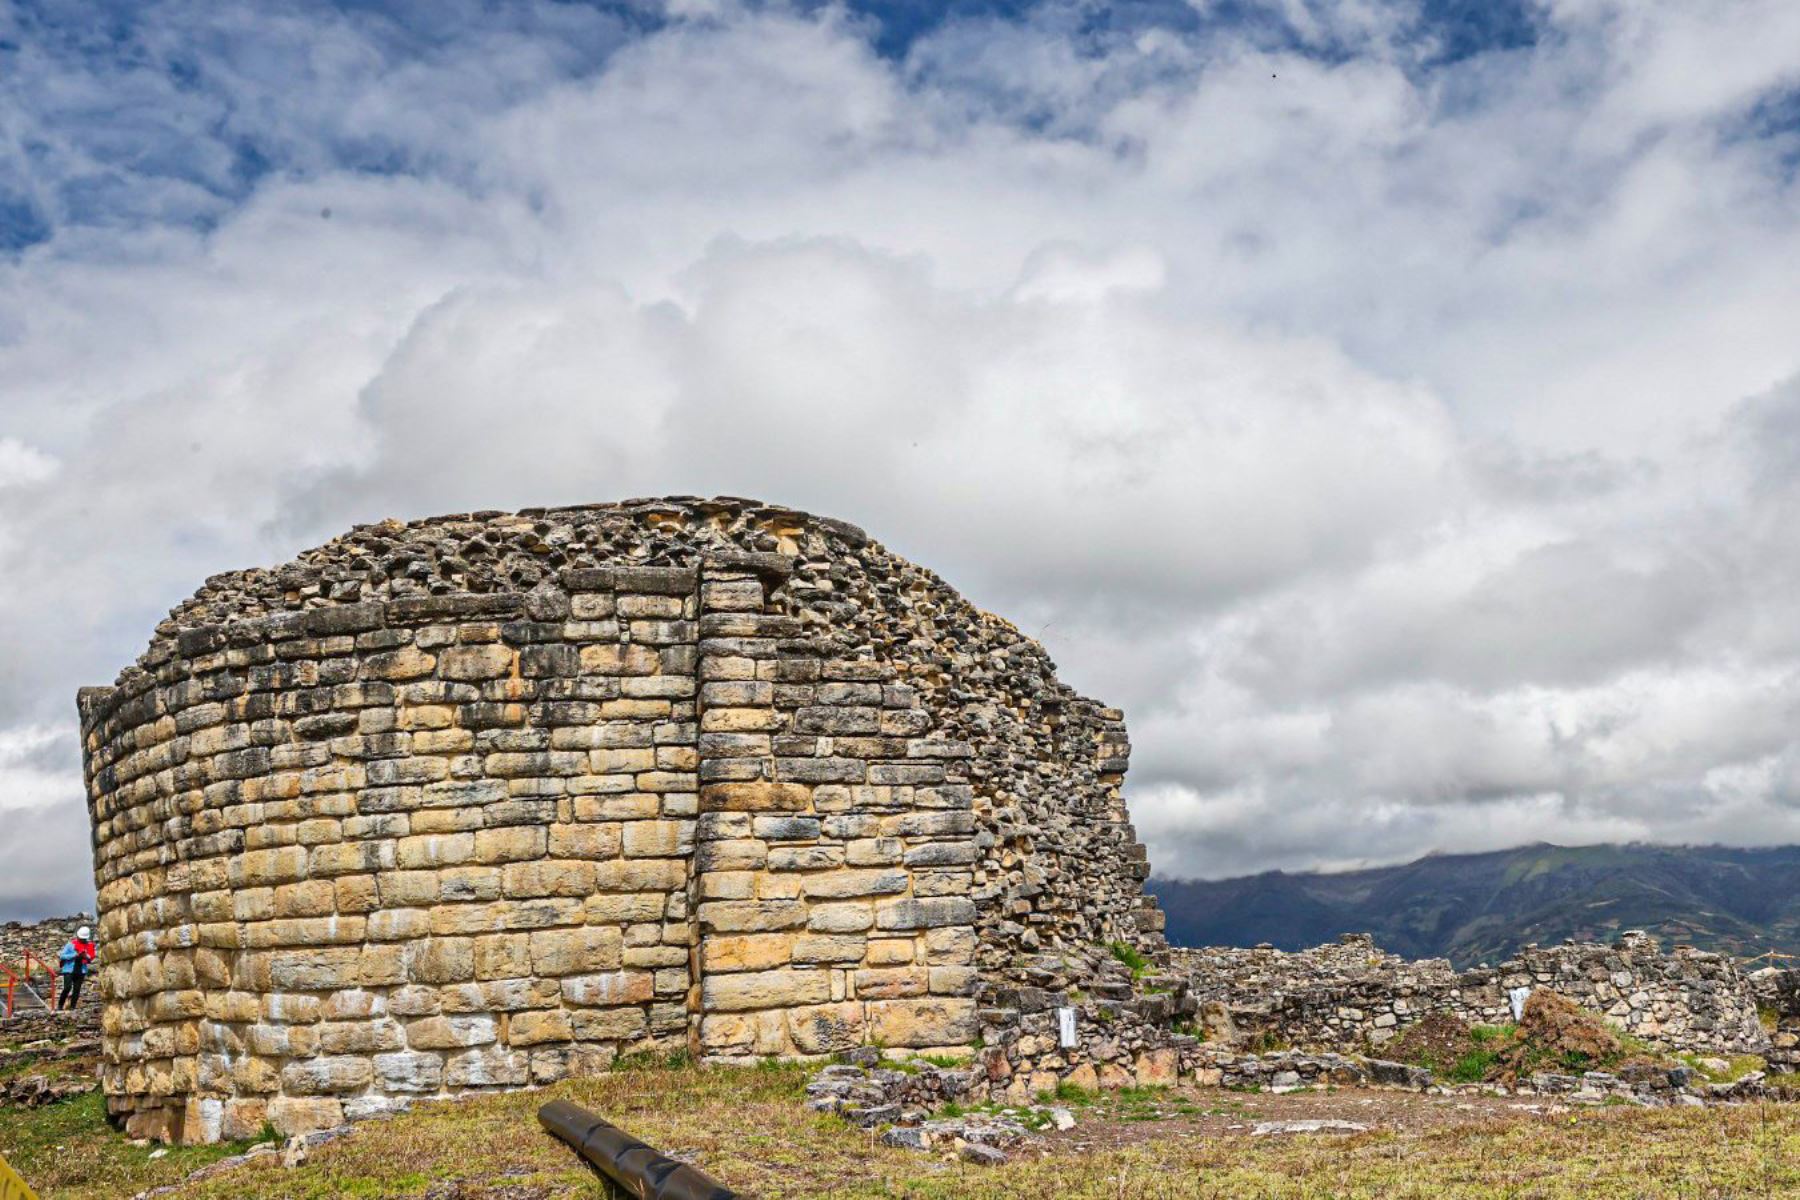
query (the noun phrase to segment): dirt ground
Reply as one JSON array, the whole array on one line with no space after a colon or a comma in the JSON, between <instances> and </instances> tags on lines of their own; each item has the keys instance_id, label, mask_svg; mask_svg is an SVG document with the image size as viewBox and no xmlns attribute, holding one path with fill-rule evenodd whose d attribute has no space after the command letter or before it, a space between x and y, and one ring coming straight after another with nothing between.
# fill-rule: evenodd
<instances>
[{"instance_id":1,"label":"dirt ground","mask_svg":"<svg viewBox=\"0 0 1800 1200\"><path fill-rule=\"evenodd\" d=\"M1164 1145L1176 1140L1210 1140L1235 1137L1338 1137L1352 1131L1256 1134L1256 1125L1273 1122L1336 1121L1368 1126L1368 1132L1421 1133L1462 1125L1484 1125L1507 1120L1538 1120L1568 1111L1567 1107L1542 1096L1482 1096L1436 1095L1387 1090L1340 1089L1279 1094L1181 1088L1139 1102L1102 1099L1090 1105L1069 1106L1078 1123L1068 1131L1047 1131L1014 1153L1047 1155L1084 1153L1149 1143Z\"/></svg>"}]
</instances>

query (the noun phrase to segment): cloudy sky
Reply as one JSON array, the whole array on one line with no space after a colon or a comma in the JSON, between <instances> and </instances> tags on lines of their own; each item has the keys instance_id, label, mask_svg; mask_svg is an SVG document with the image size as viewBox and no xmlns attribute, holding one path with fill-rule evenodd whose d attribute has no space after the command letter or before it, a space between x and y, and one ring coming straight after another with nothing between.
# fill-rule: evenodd
<instances>
[{"instance_id":1,"label":"cloudy sky","mask_svg":"<svg viewBox=\"0 0 1800 1200\"><path fill-rule=\"evenodd\" d=\"M0 0L0 917L75 907L92 897L72 695L133 659L161 615L214 571L280 561L358 520L673 492L753 495L853 520L1044 640L1072 683L1126 709L1136 744L1130 798L1160 874L1190 876L1391 861L1537 840L1800 841L1800 4L1787 0L1140 0L1116 3L659 4Z\"/></svg>"}]
</instances>

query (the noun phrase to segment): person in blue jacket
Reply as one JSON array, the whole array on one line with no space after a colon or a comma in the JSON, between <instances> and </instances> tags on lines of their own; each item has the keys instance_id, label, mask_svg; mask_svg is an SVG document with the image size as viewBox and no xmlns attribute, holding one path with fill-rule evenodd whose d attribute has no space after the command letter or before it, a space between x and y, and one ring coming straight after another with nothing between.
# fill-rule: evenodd
<instances>
[{"instance_id":1,"label":"person in blue jacket","mask_svg":"<svg viewBox=\"0 0 1800 1200\"><path fill-rule=\"evenodd\" d=\"M78 1002L82 986L88 967L96 958L96 945L91 939L91 929L84 924L59 952L59 958L62 986L56 1007L58 1011L73 1010Z\"/></svg>"}]
</instances>

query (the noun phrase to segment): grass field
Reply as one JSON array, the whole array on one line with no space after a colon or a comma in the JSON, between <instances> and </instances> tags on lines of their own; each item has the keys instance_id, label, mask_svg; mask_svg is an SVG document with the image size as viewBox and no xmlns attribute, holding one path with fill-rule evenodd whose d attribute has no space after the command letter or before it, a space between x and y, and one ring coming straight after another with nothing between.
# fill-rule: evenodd
<instances>
[{"instance_id":1,"label":"grass field","mask_svg":"<svg viewBox=\"0 0 1800 1200\"><path fill-rule=\"evenodd\" d=\"M266 1159L189 1186L180 1195L207 1198L419 1197L428 1200L540 1200L603 1195L600 1185L566 1148L540 1132L533 1114L546 1099L559 1096L583 1104L658 1147L696 1163L730 1186L766 1200L908 1198L912 1200L1186 1200L1203 1197L1365 1197L1572 1198L1785 1196L1800 1194L1800 1107L1774 1104L1710 1110L1603 1108L1534 1116L1519 1109L1473 1117L1452 1098L1409 1098L1407 1105L1437 1104L1430 1121L1393 1120L1391 1127L1349 1137L1254 1137L1221 1131L1252 1103L1258 1120L1302 1102L1320 1108L1391 1103L1368 1096L1259 1097L1207 1091L1171 1095L1159 1118L1146 1120L1144 1097L1097 1101L1081 1110L1081 1125L1000 1167L986 1168L875 1145L873 1135L803 1108L801 1069L709 1070L644 1066L527 1093L424 1106L405 1116L359 1126L353 1136L317 1148L304 1166L288 1169ZM97 1095L35 1110L0 1110L0 1151L47 1197L114 1197L173 1180L239 1147L177 1148L155 1159L105 1126Z\"/></svg>"}]
</instances>

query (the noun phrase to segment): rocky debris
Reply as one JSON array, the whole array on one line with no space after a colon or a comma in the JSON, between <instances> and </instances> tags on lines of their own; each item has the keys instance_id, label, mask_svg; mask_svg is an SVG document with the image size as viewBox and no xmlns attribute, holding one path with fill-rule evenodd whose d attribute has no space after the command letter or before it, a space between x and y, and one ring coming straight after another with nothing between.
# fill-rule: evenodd
<instances>
[{"instance_id":1,"label":"rocky debris","mask_svg":"<svg viewBox=\"0 0 1800 1200\"><path fill-rule=\"evenodd\" d=\"M285 1147L274 1143L263 1143L251 1147L241 1154L224 1157L191 1172L180 1182L142 1191L134 1195L130 1200L152 1200L157 1197L180 1195L192 1184L224 1174L246 1164L282 1154Z\"/></svg>"},{"instance_id":2,"label":"rocky debris","mask_svg":"<svg viewBox=\"0 0 1800 1200\"><path fill-rule=\"evenodd\" d=\"M95 1079L56 1079L40 1074L17 1075L0 1081L0 1104L19 1107L39 1107L55 1103L92 1091L98 1085Z\"/></svg>"},{"instance_id":3,"label":"rocky debris","mask_svg":"<svg viewBox=\"0 0 1800 1200\"><path fill-rule=\"evenodd\" d=\"M328 1129L315 1131L290 1138L283 1146L281 1152L282 1167L291 1169L304 1165L309 1159L313 1150L347 1135L352 1130L348 1124Z\"/></svg>"},{"instance_id":4,"label":"rocky debris","mask_svg":"<svg viewBox=\"0 0 1800 1200\"><path fill-rule=\"evenodd\" d=\"M1251 1130L1253 1136L1289 1135L1298 1134L1342 1134L1346 1135L1367 1132L1371 1127L1365 1124L1343 1120L1325 1119L1308 1119L1304 1120L1257 1122Z\"/></svg>"},{"instance_id":5,"label":"rocky debris","mask_svg":"<svg viewBox=\"0 0 1800 1200\"><path fill-rule=\"evenodd\" d=\"M958 1157L963 1161L982 1166L993 1166L1003 1164L1008 1160L1005 1153L993 1147L976 1143L964 1143L957 1148Z\"/></svg>"},{"instance_id":6,"label":"rocky debris","mask_svg":"<svg viewBox=\"0 0 1800 1200\"><path fill-rule=\"evenodd\" d=\"M970 1071L921 1064L907 1069L842 1063L826 1066L806 1085L807 1106L815 1111L834 1113L865 1128L901 1121L917 1124L930 1112L969 1095Z\"/></svg>"},{"instance_id":7,"label":"rocky debris","mask_svg":"<svg viewBox=\"0 0 1800 1200\"><path fill-rule=\"evenodd\" d=\"M1770 1047L1764 1056L1773 1070L1785 1073L1800 1073L1800 969L1767 967L1751 973L1750 980L1759 1012L1769 1030Z\"/></svg>"}]
</instances>

